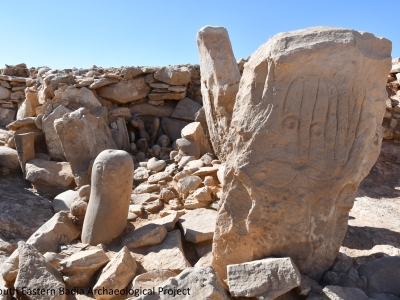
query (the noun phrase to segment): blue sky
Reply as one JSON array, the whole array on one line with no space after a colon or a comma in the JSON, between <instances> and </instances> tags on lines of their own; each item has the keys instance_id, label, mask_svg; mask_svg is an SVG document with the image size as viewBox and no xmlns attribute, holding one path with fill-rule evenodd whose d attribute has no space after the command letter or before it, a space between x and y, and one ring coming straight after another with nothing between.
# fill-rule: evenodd
<instances>
[{"instance_id":1,"label":"blue sky","mask_svg":"<svg viewBox=\"0 0 400 300\"><path fill-rule=\"evenodd\" d=\"M202 27L208 25L225 26L229 33L236 58L247 57L276 33L321 25L351 28L361 31L366 31L390 39L393 43L392 57L400 57L400 40L399 27L396 22L395 2L338 0L332 1L293 1L289 0L261 1L211 0L193 1L157 1L136 0L58 1L24 0L14 1L0 0L1 23L0 44L0 69L6 64L16 64L24 61L28 66L47 66L53 68L91 67L93 64L104 67L135 66L198 63L198 55L196 41L196 33Z\"/></svg>"}]
</instances>

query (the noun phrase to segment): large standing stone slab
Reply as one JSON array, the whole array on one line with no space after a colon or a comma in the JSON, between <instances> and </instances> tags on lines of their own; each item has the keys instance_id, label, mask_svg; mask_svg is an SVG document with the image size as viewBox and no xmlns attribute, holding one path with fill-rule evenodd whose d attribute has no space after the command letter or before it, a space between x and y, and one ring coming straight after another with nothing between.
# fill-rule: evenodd
<instances>
[{"instance_id":1,"label":"large standing stone slab","mask_svg":"<svg viewBox=\"0 0 400 300\"><path fill-rule=\"evenodd\" d=\"M235 103L235 98L239 88L240 74L232 49L227 30L223 27L207 26L199 30L197 37L201 70L201 89L203 100L203 106L205 111L210 138L214 151L218 158L225 161L228 152L225 148L228 140L228 133L232 117L233 110Z\"/></svg>"},{"instance_id":2,"label":"large standing stone slab","mask_svg":"<svg viewBox=\"0 0 400 300\"><path fill-rule=\"evenodd\" d=\"M294 288L300 285L301 279L301 274L290 258L268 258L266 259L254 261L241 264L229 265L227 266L229 290L232 296L237 297L241 296L246 297L261 297L258 299L274 299L279 296L284 294Z\"/></svg>"},{"instance_id":3,"label":"large standing stone slab","mask_svg":"<svg viewBox=\"0 0 400 300\"><path fill-rule=\"evenodd\" d=\"M82 229L82 242L97 246L99 243L108 244L115 238L121 235L126 225L129 209L130 197L132 189L134 170L134 165L131 157L127 152L119 150L105 150L97 156L92 169L92 174L90 198Z\"/></svg>"},{"instance_id":4,"label":"large standing stone slab","mask_svg":"<svg viewBox=\"0 0 400 300\"><path fill-rule=\"evenodd\" d=\"M107 149L116 149L117 147L114 142L109 128L103 117L91 114L81 108L56 121L54 125L62 145L66 158L70 162L72 171L75 177L75 181L79 187L90 183L90 178L88 174L90 163L91 160L96 158L99 153Z\"/></svg>"},{"instance_id":5,"label":"large standing stone slab","mask_svg":"<svg viewBox=\"0 0 400 300\"><path fill-rule=\"evenodd\" d=\"M314 279L319 279L323 272L331 266L337 254L347 228L349 210L353 205L356 191L360 182L368 173L379 155L382 137L381 126L387 97L385 85L391 65L391 44L388 40L376 37L369 33L329 27L316 27L276 35L258 49L246 63L237 97L228 138L232 146L226 156L225 182L213 245L213 265L222 279L226 279L226 266L255 260L270 256L291 257L301 272Z\"/></svg>"},{"instance_id":6,"label":"large standing stone slab","mask_svg":"<svg viewBox=\"0 0 400 300\"><path fill-rule=\"evenodd\" d=\"M17 149L19 162L25 178L25 166L26 162L35 158L35 153L34 142L35 134L32 132L28 133L20 134L15 134L14 136L15 144Z\"/></svg>"},{"instance_id":7,"label":"large standing stone slab","mask_svg":"<svg viewBox=\"0 0 400 300\"><path fill-rule=\"evenodd\" d=\"M57 133L54 124L55 120L63 117L63 115L71 112L71 110L61 105L52 111L45 113L42 120L42 131L44 132L47 146L50 156L55 160L61 161L65 161L66 159L59 135Z\"/></svg>"}]
</instances>

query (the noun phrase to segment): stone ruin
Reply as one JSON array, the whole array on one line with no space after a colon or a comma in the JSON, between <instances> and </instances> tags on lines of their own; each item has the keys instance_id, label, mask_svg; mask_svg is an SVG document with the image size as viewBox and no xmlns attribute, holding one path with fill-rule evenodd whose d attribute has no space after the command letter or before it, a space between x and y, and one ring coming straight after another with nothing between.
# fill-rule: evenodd
<instances>
[{"instance_id":1,"label":"stone ruin","mask_svg":"<svg viewBox=\"0 0 400 300\"><path fill-rule=\"evenodd\" d=\"M0 125L8 128L0 130L0 174L19 172L40 193L53 198L54 216L39 228L0 265L0 290L12 291L17 297L24 289L80 289L98 299L268 299L369 299L369 289L318 286L324 273L335 264L358 186L377 160L383 138L397 140L397 101L399 85L395 75L400 69L391 69L391 42L368 33L329 27L318 27L278 34L271 38L246 60L236 61L226 28L206 26L197 33L200 64L160 67L133 67L54 70L46 67L28 69L25 64L5 67L0 76ZM66 299L66 293L54 295L23 295L27 299ZM0 299L12 299L7 295L0 294Z\"/></svg>"}]
</instances>

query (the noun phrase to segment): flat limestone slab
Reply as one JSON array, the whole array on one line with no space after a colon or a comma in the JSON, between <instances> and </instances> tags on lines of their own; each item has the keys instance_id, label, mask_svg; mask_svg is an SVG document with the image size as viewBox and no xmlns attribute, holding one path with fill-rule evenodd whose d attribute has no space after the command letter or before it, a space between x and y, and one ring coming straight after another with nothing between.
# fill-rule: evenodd
<instances>
[{"instance_id":1,"label":"flat limestone slab","mask_svg":"<svg viewBox=\"0 0 400 300\"><path fill-rule=\"evenodd\" d=\"M182 230L184 234L185 239L190 242L195 243L207 242L212 240L214 235L216 221L218 213L214 210L204 208L200 208L189 212L179 218L178 223Z\"/></svg>"}]
</instances>

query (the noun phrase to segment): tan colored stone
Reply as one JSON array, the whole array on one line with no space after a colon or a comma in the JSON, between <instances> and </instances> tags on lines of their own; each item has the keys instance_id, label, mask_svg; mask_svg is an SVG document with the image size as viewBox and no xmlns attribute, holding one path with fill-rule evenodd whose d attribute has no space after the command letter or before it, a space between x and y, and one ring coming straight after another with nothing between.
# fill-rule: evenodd
<instances>
[{"instance_id":1,"label":"tan colored stone","mask_svg":"<svg viewBox=\"0 0 400 300\"><path fill-rule=\"evenodd\" d=\"M10 124L14 119L16 114L15 110L2 107L0 107L0 126L6 126Z\"/></svg>"},{"instance_id":2,"label":"tan colored stone","mask_svg":"<svg viewBox=\"0 0 400 300\"><path fill-rule=\"evenodd\" d=\"M25 93L25 95L26 99L24 101L20 102L19 107L17 114L17 119L20 119L28 117L32 117L36 116L36 109L39 105L38 98L38 94L36 90L31 89L27 89Z\"/></svg>"},{"instance_id":3,"label":"tan colored stone","mask_svg":"<svg viewBox=\"0 0 400 300\"><path fill-rule=\"evenodd\" d=\"M121 234L126 226L126 222L129 210L130 198L132 186L134 170L134 164L129 154L124 151L118 150L105 150L97 156L94 162L92 172L90 198L82 229L82 242L94 245L102 243L106 245Z\"/></svg>"},{"instance_id":4,"label":"tan colored stone","mask_svg":"<svg viewBox=\"0 0 400 300\"><path fill-rule=\"evenodd\" d=\"M240 73L232 49L227 30L223 27L208 26L199 30L197 37L197 41L200 61L201 81L201 87L203 102L208 128L210 138L215 154L224 161L226 160L228 136L236 95L239 89Z\"/></svg>"},{"instance_id":5,"label":"tan colored stone","mask_svg":"<svg viewBox=\"0 0 400 300\"><path fill-rule=\"evenodd\" d=\"M190 242L194 243L198 243L207 242L212 240L214 235L216 219L218 215L216 211L209 209L202 208L190 211L180 217L178 221L179 226L181 227L184 234L185 239Z\"/></svg>"},{"instance_id":6,"label":"tan colored stone","mask_svg":"<svg viewBox=\"0 0 400 300\"><path fill-rule=\"evenodd\" d=\"M132 79L119 81L119 82L104 87L99 90L99 95L104 98L113 102L120 104L124 104L138 100L144 98L148 95L150 91L150 87L145 83L144 76L143 76Z\"/></svg>"},{"instance_id":7,"label":"tan colored stone","mask_svg":"<svg viewBox=\"0 0 400 300\"><path fill-rule=\"evenodd\" d=\"M119 80L115 78L101 78L96 80L88 87L91 89L99 89L108 85L113 84L118 82ZM99 95L105 98L107 98L102 95Z\"/></svg>"},{"instance_id":8,"label":"tan colored stone","mask_svg":"<svg viewBox=\"0 0 400 300\"><path fill-rule=\"evenodd\" d=\"M191 266L187 260L184 254L181 238L181 234L179 230L175 230L169 232L164 240L161 244L149 247L148 250L149 253L143 258L142 264L143 268L147 271L162 269L171 271L179 273L187 268Z\"/></svg>"},{"instance_id":9,"label":"tan colored stone","mask_svg":"<svg viewBox=\"0 0 400 300\"><path fill-rule=\"evenodd\" d=\"M26 163L25 167L26 171L25 179L29 181L38 189L46 189L46 187L53 188L55 195L59 194L61 192L75 187L74 177L71 170L70 164L66 162L61 162L49 161L37 158L34 158Z\"/></svg>"},{"instance_id":10,"label":"tan colored stone","mask_svg":"<svg viewBox=\"0 0 400 300\"><path fill-rule=\"evenodd\" d=\"M14 135L14 138L18 154L18 158L20 163L21 168L23 172L24 178L25 176L25 166L28 161L33 159L35 158L35 154L34 141L35 135L32 131L31 133L17 134Z\"/></svg>"},{"instance_id":11,"label":"tan colored stone","mask_svg":"<svg viewBox=\"0 0 400 300\"><path fill-rule=\"evenodd\" d=\"M63 276L66 284L71 287L83 287L87 286L90 282L94 273L107 264L110 260L107 256L102 249L94 249L92 250L80 251L61 261L59 265L59 269Z\"/></svg>"},{"instance_id":12,"label":"tan colored stone","mask_svg":"<svg viewBox=\"0 0 400 300\"><path fill-rule=\"evenodd\" d=\"M232 296L237 297L241 296L246 297L256 297L259 299L274 299L284 294L294 288L300 285L301 279L301 275L291 258L265 258L267 259L258 260L240 264L228 265L227 268L229 290Z\"/></svg>"},{"instance_id":13,"label":"tan colored stone","mask_svg":"<svg viewBox=\"0 0 400 300\"><path fill-rule=\"evenodd\" d=\"M213 245L213 265L221 278L226 279L226 266L255 260L270 256L287 256L292 258L301 272L314 279L318 279L331 265L335 258L347 229L349 211L353 205L356 191L360 182L368 173L379 155L381 143L381 125L387 97L385 85L390 66L391 42L385 39L375 37L369 33L329 27L316 27L308 29L279 34L271 38L254 53L246 64L237 96L228 139L232 142L232 151L227 147L225 181Z\"/></svg>"},{"instance_id":14,"label":"tan colored stone","mask_svg":"<svg viewBox=\"0 0 400 300\"><path fill-rule=\"evenodd\" d=\"M167 235L167 231L165 227L161 225L151 223L134 230L124 237L123 237L121 242L123 246L130 248L136 248L146 246L157 245L161 243Z\"/></svg>"},{"instance_id":15,"label":"tan colored stone","mask_svg":"<svg viewBox=\"0 0 400 300\"><path fill-rule=\"evenodd\" d=\"M131 288L135 290L136 289L151 289L161 284L166 280L172 277L179 275L176 273L168 270L164 270L160 269L161 270L155 270L136 276L132 282Z\"/></svg>"},{"instance_id":16,"label":"tan colored stone","mask_svg":"<svg viewBox=\"0 0 400 300\"><path fill-rule=\"evenodd\" d=\"M67 295L59 293L59 289L66 289L61 275L56 268L46 261L42 254L41 254L31 245L20 243L19 246L19 271L14 286L19 295L26 294L28 290L35 290L39 289L44 291L51 290L55 290L54 294L45 292L33 294L28 296L27 299L36 300L65 300Z\"/></svg>"},{"instance_id":17,"label":"tan colored stone","mask_svg":"<svg viewBox=\"0 0 400 300\"><path fill-rule=\"evenodd\" d=\"M94 94L91 90L84 87L80 88L76 88L72 86L63 86L55 91L55 95L51 102L54 104L59 104L64 106L72 110L80 109L78 108L82 107L87 108L91 112L95 111L102 106Z\"/></svg>"},{"instance_id":18,"label":"tan colored stone","mask_svg":"<svg viewBox=\"0 0 400 300\"><path fill-rule=\"evenodd\" d=\"M185 97L185 98L179 101L176 107L171 116L172 118L177 119L178 119L189 122L194 122L195 120L196 113L202 108L201 104L200 104L193 100L187 97Z\"/></svg>"},{"instance_id":19,"label":"tan colored stone","mask_svg":"<svg viewBox=\"0 0 400 300\"><path fill-rule=\"evenodd\" d=\"M148 181L149 184L153 184L157 183L162 180L169 180L171 177L169 173L167 172L160 172L150 176L147 181Z\"/></svg>"},{"instance_id":20,"label":"tan colored stone","mask_svg":"<svg viewBox=\"0 0 400 300\"><path fill-rule=\"evenodd\" d=\"M14 171L18 171L22 169L21 168L18 157L18 152L14 149L8 148L10 147L0 146L0 167L4 167Z\"/></svg>"},{"instance_id":21,"label":"tan colored stone","mask_svg":"<svg viewBox=\"0 0 400 300\"><path fill-rule=\"evenodd\" d=\"M190 80L191 75L190 72L187 67L168 66L164 67L163 67L156 72L154 74L154 78L158 80L166 83L170 85L186 85Z\"/></svg>"},{"instance_id":22,"label":"tan colored stone","mask_svg":"<svg viewBox=\"0 0 400 300\"><path fill-rule=\"evenodd\" d=\"M137 266L135 259L132 256L127 248L123 247L120 252L111 259L111 260L104 268L101 272L98 280L93 288L93 291L107 289L105 290L116 289L121 290L125 288L132 279L136 272ZM107 299L111 299L115 298L115 295L108 295L101 293L95 294L95 298L100 300Z\"/></svg>"},{"instance_id":23,"label":"tan colored stone","mask_svg":"<svg viewBox=\"0 0 400 300\"><path fill-rule=\"evenodd\" d=\"M182 129L181 134L182 138L188 139L189 140L195 142L198 146L200 150L200 154L201 156L207 153L213 153L213 151L205 133L200 122L192 122L186 126Z\"/></svg>"},{"instance_id":24,"label":"tan colored stone","mask_svg":"<svg viewBox=\"0 0 400 300\"><path fill-rule=\"evenodd\" d=\"M69 217L67 211L62 211L57 213L49 220L44 224L34 233L31 236L26 243L34 246L37 250L43 254L47 252L57 252L60 241L63 241L63 243L70 243L79 237L80 233L80 229L74 225L72 221Z\"/></svg>"},{"instance_id":25,"label":"tan colored stone","mask_svg":"<svg viewBox=\"0 0 400 300\"><path fill-rule=\"evenodd\" d=\"M185 92L177 93L152 93L148 95L149 99L152 101L156 101L173 100L180 100L185 98L186 96L186 90Z\"/></svg>"},{"instance_id":26,"label":"tan colored stone","mask_svg":"<svg viewBox=\"0 0 400 300\"><path fill-rule=\"evenodd\" d=\"M60 105L55 110L50 113L46 112L42 119L42 129L45 135L46 142L49 153L51 157L55 160L62 161L66 160L64 153L63 147L61 143L60 138L56 131L54 124L56 119L62 118L64 114L70 113L72 111L64 106ZM73 134L76 136L76 132L74 130Z\"/></svg>"},{"instance_id":27,"label":"tan colored stone","mask_svg":"<svg viewBox=\"0 0 400 300\"><path fill-rule=\"evenodd\" d=\"M88 113L83 107L71 113L66 115L62 118L55 121L54 126L60 140L60 143L67 159L70 162L72 171L75 177L75 181L79 187L90 183L90 178L88 173L91 160L95 159L101 152L107 149L115 149L117 148L112 138L110 130L102 116L98 116Z\"/></svg>"}]
</instances>

